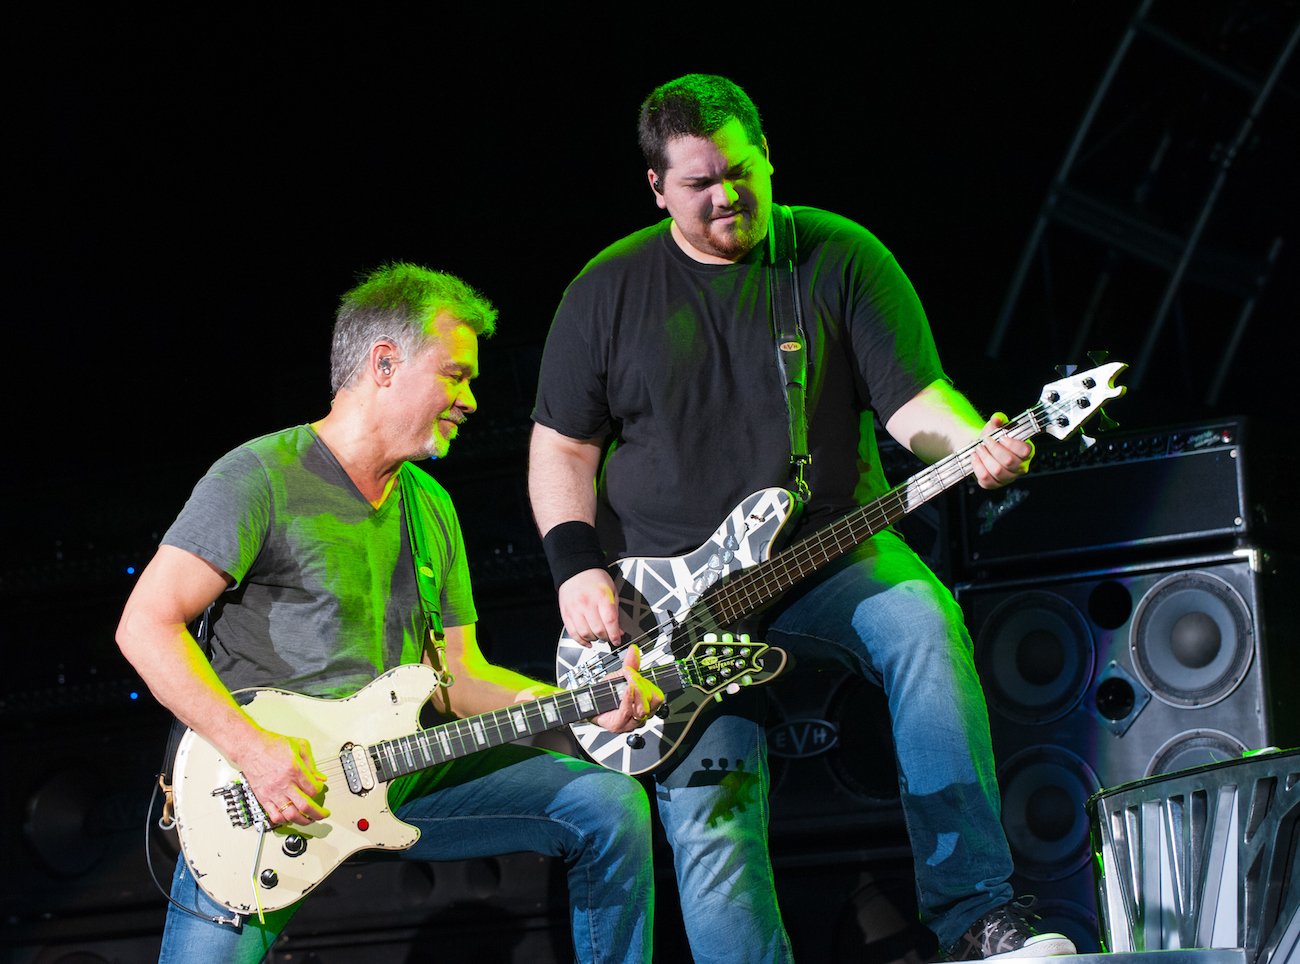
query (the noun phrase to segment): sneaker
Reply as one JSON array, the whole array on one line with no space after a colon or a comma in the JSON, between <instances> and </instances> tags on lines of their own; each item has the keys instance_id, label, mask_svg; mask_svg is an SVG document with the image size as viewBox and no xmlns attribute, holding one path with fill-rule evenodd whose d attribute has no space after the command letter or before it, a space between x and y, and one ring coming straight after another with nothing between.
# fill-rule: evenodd
<instances>
[{"instance_id":1,"label":"sneaker","mask_svg":"<svg viewBox=\"0 0 1300 964\"><path fill-rule=\"evenodd\" d=\"M979 919L949 948L947 956L950 961L1044 957L1076 954L1076 948L1065 935L1053 933L1037 934L1029 923L1028 913L1034 902L1033 897L1024 897L999 907Z\"/></svg>"}]
</instances>

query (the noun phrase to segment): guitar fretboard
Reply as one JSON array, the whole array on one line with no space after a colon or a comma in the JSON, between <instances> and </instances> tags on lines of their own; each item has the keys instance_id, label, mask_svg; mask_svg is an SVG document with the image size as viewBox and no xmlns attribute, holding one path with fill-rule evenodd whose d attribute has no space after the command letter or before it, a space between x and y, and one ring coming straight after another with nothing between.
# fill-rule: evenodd
<instances>
[{"instance_id":1,"label":"guitar fretboard","mask_svg":"<svg viewBox=\"0 0 1300 964\"><path fill-rule=\"evenodd\" d=\"M369 746L369 755L378 779L386 781L491 747L505 744L609 711L619 706L626 684L621 678L601 682L576 690L559 692L538 699L418 731L413 734ZM643 669L642 674L667 694L685 687L694 668L692 659L684 659L669 664Z\"/></svg>"},{"instance_id":2,"label":"guitar fretboard","mask_svg":"<svg viewBox=\"0 0 1300 964\"><path fill-rule=\"evenodd\" d=\"M837 559L923 504L955 485L973 472L972 457L981 440L925 468L871 503L861 507L802 541L773 556L770 560L746 570L706 596L693 610L700 607L720 625L730 625L750 614L829 562ZM1024 440L1041 432L1051 414L1048 404L1038 403L998 430L993 437L1009 436Z\"/></svg>"}]
</instances>

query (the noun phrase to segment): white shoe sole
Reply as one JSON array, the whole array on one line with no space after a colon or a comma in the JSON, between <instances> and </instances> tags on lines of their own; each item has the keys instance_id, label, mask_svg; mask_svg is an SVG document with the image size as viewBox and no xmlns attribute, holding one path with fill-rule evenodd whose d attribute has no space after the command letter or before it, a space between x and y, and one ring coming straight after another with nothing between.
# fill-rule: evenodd
<instances>
[{"instance_id":1,"label":"white shoe sole","mask_svg":"<svg viewBox=\"0 0 1300 964\"><path fill-rule=\"evenodd\" d=\"M985 958L985 960L1002 960L1076 955L1077 951L1072 942L1064 936L1055 934L1043 934L1031 938L1020 948Z\"/></svg>"}]
</instances>

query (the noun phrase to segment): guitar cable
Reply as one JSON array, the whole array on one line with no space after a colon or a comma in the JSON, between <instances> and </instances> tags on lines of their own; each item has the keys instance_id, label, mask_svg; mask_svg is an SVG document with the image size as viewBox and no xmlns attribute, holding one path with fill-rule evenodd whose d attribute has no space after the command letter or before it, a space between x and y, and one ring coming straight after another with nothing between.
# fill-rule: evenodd
<instances>
[{"instance_id":1,"label":"guitar cable","mask_svg":"<svg viewBox=\"0 0 1300 964\"><path fill-rule=\"evenodd\" d=\"M171 896L169 889L163 887L156 871L152 857L151 838L154 811L159 791L162 785L161 775L159 780L155 783L146 812L145 827L145 857L149 872L155 884L166 899L179 910L205 921L221 925L239 926L242 922L241 915L235 914L229 918L205 914L196 909L185 906ZM164 831L172 830L175 822L168 822L165 812L157 821L157 826ZM177 860L184 860L184 856L178 852Z\"/></svg>"},{"instance_id":2,"label":"guitar cable","mask_svg":"<svg viewBox=\"0 0 1300 964\"><path fill-rule=\"evenodd\" d=\"M172 778L172 765L178 744L185 729L178 719L173 719L161 771L155 783L145 815L145 855L147 867L155 885L171 904L182 911L203 920L220 925L225 924L238 927L241 923L241 916L232 912L233 916L229 918L205 914L195 908L186 907L171 896L169 888L164 888L154 866L150 844L153 814L159 790L169 793L171 789L167 784ZM207 656L211 657L211 645L210 641L214 604L207 607L189 628L196 641ZM162 811L157 822L158 828L164 832L174 830L175 822L168 812L168 800L164 799ZM178 846L177 861L185 859Z\"/></svg>"}]
</instances>

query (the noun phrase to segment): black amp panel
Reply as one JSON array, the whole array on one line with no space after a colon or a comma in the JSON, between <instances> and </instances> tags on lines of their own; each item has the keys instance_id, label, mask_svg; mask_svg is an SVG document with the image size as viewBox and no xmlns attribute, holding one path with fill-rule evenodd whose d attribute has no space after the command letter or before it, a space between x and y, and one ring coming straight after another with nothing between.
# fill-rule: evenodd
<instances>
[{"instance_id":1,"label":"black amp panel","mask_svg":"<svg viewBox=\"0 0 1300 964\"><path fill-rule=\"evenodd\" d=\"M969 479L959 487L956 563L964 580L1008 574L1011 570L1074 569L1097 560L1180 554L1202 548L1256 545L1287 547L1300 543L1300 514L1295 499L1283 494L1297 462L1293 446L1254 436L1245 419L1233 419L1137 431L1105 433L1093 447L1081 450L1076 442L1041 443L1030 474L1005 489L986 492Z\"/></svg>"}]
</instances>

